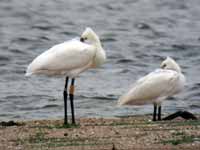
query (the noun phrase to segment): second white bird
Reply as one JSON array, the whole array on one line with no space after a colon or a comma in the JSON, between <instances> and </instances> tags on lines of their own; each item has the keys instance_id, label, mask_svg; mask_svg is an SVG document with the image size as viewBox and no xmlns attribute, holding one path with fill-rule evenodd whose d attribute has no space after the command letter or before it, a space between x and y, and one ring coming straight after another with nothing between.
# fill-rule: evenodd
<instances>
[{"instance_id":1,"label":"second white bird","mask_svg":"<svg viewBox=\"0 0 200 150\"><path fill-rule=\"evenodd\" d=\"M154 108L153 119L154 121L159 120L161 120L161 105L162 101L168 97L178 93L183 90L186 81L184 76L181 72L181 68L180 67L172 58L168 57L167 58L167 59L162 62L161 65L161 69L158 69L145 76L138 80L130 90L119 99L118 104L121 105L140 105L152 103L154 104ZM158 108L158 118L156 118L157 110L157 106Z\"/></svg>"}]
</instances>

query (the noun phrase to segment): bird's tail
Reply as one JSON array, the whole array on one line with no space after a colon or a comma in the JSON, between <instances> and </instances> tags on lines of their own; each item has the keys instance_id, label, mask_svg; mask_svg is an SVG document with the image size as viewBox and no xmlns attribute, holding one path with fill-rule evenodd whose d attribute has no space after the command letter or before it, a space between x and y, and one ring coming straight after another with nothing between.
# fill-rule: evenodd
<instances>
[{"instance_id":1,"label":"bird's tail","mask_svg":"<svg viewBox=\"0 0 200 150\"><path fill-rule=\"evenodd\" d=\"M25 76L31 76L33 74L31 72L27 72L26 71Z\"/></svg>"},{"instance_id":2,"label":"bird's tail","mask_svg":"<svg viewBox=\"0 0 200 150\"><path fill-rule=\"evenodd\" d=\"M118 99L117 106L121 106L125 104L124 102L124 98L125 96L124 95L122 96Z\"/></svg>"},{"instance_id":3,"label":"bird's tail","mask_svg":"<svg viewBox=\"0 0 200 150\"><path fill-rule=\"evenodd\" d=\"M25 76L31 76L33 73L31 68L30 65L27 67L26 73L25 71Z\"/></svg>"}]
</instances>

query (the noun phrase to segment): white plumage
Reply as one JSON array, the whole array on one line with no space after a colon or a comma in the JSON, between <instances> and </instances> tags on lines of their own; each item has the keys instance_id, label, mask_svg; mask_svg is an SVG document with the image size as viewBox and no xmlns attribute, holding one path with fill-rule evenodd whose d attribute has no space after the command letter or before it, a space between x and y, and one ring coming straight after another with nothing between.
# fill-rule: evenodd
<instances>
[{"instance_id":1,"label":"white plumage","mask_svg":"<svg viewBox=\"0 0 200 150\"><path fill-rule=\"evenodd\" d=\"M37 57L36 57L28 67L26 72L26 76L28 76L34 74L58 75L65 75L70 77L74 77L78 75L80 73L89 68L95 67L100 65L105 62L106 57L105 53L96 34L89 28L87 28L84 33L83 36L87 37L87 39L91 41L92 44L83 43L83 42L76 40L71 40L54 46Z\"/></svg>"},{"instance_id":2,"label":"white plumage","mask_svg":"<svg viewBox=\"0 0 200 150\"><path fill-rule=\"evenodd\" d=\"M181 73L181 69L177 63L171 58L167 57L168 58L161 63L161 68L163 69L158 69L153 72L152 72L138 80L136 82L133 86L129 91L119 98L118 103L118 105L142 105L152 103L159 106L161 105L162 101L168 97L178 93L183 90L185 83L185 78L183 74Z\"/></svg>"},{"instance_id":3,"label":"white plumage","mask_svg":"<svg viewBox=\"0 0 200 150\"><path fill-rule=\"evenodd\" d=\"M183 85L184 79L183 75L176 72L172 70L168 70L158 69L157 70L138 80L130 90L130 91L120 98L119 103L121 105L127 104L128 105L141 105L150 103L154 103L154 102L158 103L160 102L169 96L171 96L179 92L183 89L184 83Z\"/></svg>"},{"instance_id":4,"label":"white plumage","mask_svg":"<svg viewBox=\"0 0 200 150\"><path fill-rule=\"evenodd\" d=\"M75 124L74 106L73 102L74 96L74 87L75 77L79 75L82 72L90 68L93 68L98 67L104 63L106 59L106 55L104 50L101 45L99 38L94 31L90 28L86 28L86 29L82 34L80 40L81 41L75 40L71 40L54 46L37 57L36 57L28 67L26 72L26 76L29 76L33 74L57 75L65 75L66 77L65 86L63 94L64 98L64 106L65 110L64 116L65 114L64 124L68 124L67 109L67 104L68 94L70 101L71 105L72 119L72 123ZM72 78L70 88L68 93L68 82L69 78ZM83 41L87 41L91 43L92 44L88 44Z\"/></svg>"}]
</instances>

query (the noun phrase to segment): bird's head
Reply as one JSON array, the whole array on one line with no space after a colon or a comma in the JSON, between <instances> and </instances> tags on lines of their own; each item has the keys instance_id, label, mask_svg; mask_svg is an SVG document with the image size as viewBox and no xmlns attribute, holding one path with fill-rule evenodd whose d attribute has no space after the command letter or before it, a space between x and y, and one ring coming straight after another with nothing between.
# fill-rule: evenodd
<instances>
[{"instance_id":1,"label":"bird's head","mask_svg":"<svg viewBox=\"0 0 200 150\"><path fill-rule=\"evenodd\" d=\"M181 68L180 67L175 61L175 60L170 57L168 57L161 63L160 67L163 69L167 69L176 71L180 73L181 72Z\"/></svg>"},{"instance_id":2,"label":"bird's head","mask_svg":"<svg viewBox=\"0 0 200 150\"><path fill-rule=\"evenodd\" d=\"M95 42L99 42L99 39L95 32L89 27L87 27L84 32L83 32L81 36L80 41L85 42L83 41L88 41L94 43Z\"/></svg>"}]
</instances>

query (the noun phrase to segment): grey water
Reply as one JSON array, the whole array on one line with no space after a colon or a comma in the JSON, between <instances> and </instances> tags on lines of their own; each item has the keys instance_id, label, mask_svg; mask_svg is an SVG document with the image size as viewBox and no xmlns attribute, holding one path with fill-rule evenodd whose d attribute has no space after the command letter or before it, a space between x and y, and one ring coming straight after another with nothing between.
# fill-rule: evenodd
<instances>
[{"instance_id":1,"label":"grey water","mask_svg":"<svg viewBox=\"0 0 200 150\"><path fill-rule=\"evenodd\" d=\"M97 69L92 69L83 73L76 79L75 104L75 112L77 117L107 117L148 114L152 114L152 105L148 105L127 107L116 107L117 99L130 88L131 85L139 78L159 67L161 62L167 56L173 57L180 65L187 79L187 84L184 91L176 96L167 99L163 104L163 111L164 115L180 110L186 110L196 114L200 113L200 17L199 0L134 0L75 0L0 0L0 120L58 119L63 118L63 90L65 77L59 78L40 76L25 77L24 73L28 64L38 55L49 48L54 45L71 39L80 35L86 27L91 27L99 35L107 55L107 62L101 67Z\"/></svg>"}]
</instances>

